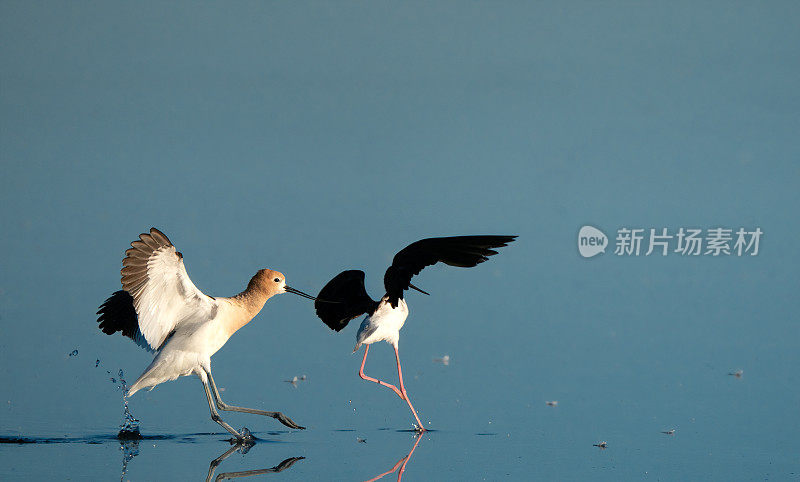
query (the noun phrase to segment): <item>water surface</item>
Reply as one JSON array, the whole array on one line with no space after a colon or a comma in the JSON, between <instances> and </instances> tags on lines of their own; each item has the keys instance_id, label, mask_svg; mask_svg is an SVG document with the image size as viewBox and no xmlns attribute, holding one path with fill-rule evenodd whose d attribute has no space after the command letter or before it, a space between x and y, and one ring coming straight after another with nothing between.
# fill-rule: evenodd
<instances>
[{"instance_id":1,"label":"water surface","mask_svg":"<svg viewBox=\"0 0 800 482\"><path fill-rule=\"evenodd\" d=\"M390 392L358 379L359 355L352 355L356 326L335 334L316 319L310 302L279 295L213 358L214 375L228 403L284 412L309 430L289 431L272 420L244 414L222 414L235 427L247 426L260 440L245 453L233 452L216 467L215 474L279 468L258 477L303 480L369 480L405 463L404 480L712 480L797 479L800 469L796 440L800 427L797 213L800 203L797 3L730 2L650 4L414 3L395 5L276 3L205 4L1 2L0 15L0 480L94 479L204 480L213 461L232 447L209 416L201 383L188 377L133 396L129 405L144 438L136 443L115 439L124 416L118 372L134 380L152 358L125 338L102 335L94 311L119 285L121 261L130 240L155 225L182 251L190 277L200 289L215 297L238 293L258 268L277 268L295 288L314 293L341 269L363 269L371 296L381 296L383 272L399 248L424 237L466 234L517 234L519 239L487 263L472 269L429 267L413 282L432 294L408 293L410 314L399 343L407 388L429 432L415 439L406 405ZM762 229L758 256L616 256L613 249L588 260L577 254L577 234L584 224L600 228L613 243L620 228ZM371 349L366 373L394 383L394 353L385 343Z\"/></svg>"}]
</instances>

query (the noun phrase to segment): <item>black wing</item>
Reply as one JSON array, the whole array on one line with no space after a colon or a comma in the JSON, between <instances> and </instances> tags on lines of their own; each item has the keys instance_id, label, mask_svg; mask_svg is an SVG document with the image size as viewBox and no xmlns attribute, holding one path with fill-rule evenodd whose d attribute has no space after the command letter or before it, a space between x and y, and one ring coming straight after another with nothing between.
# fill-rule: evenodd
<instances>
[{"instance_id":1,"label":"black wing","mask_svg":"<svg viewBox=\"0 0 800 482\"><path fill-rule=\"evenodd\" d=\"M122 332L123 336L130 338L140 346L150 351L154 351L147 342L144 337L139 328L137 314L135 310L133 297L126 291L120 290L113 293L99 308L97 312L99 327L105 334L112 335L118 331Z\"/></svg>"},{"instance_id":2,"label":"black wing","mask_svg":"<svg viewBox=\"0 0 800 482\"><path fill-rule=\"evenodd\" d=\"M319 293L315 302L316 314L327 326L336 331L340 331L353 319L364 313L373 313L378 303L370 298L366 291L364 283L365 275L363 271L357 270L348 270L340 273L326 284Z\"/></svg>"},{"instance_id":3,"label":"black wing","mask_svg":"<svg viewBox=\"0 0 800 482\"><path fill-rule=\"evenodd\" d=\"M384 278L384 283L390 304L396 308L399 299L403 298L403 292L409 288L411 278L420 273L422 269L440 262L457 267L473 267L487 260L489 256L497 254L492 248L503 247L515 240L516 236L482 235L462 236L431 238L424 239L413 243L403 249L395 255L392 265L387 269Z\"/></svg>"}]
</instances>

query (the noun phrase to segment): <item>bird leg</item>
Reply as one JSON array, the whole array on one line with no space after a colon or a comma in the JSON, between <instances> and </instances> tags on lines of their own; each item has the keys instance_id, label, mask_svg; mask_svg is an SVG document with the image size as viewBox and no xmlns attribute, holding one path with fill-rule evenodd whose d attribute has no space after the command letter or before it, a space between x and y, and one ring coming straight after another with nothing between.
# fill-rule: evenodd
<instances>
[{"instance_id":1,"label":"bird leg","mask_svg":"<svg viewBox=\"0 0 800 482\"><path fill-rule=\"evenodd\" d=\"M410 408L417 422L417 431L422 432L426 430L423 425L418 416L416 411L413 406L410 400L404 387L402 372L398 349L397 345L395 343L394 348L395 352L400 386L400 389L402 393L402 398L406 401Z\"/></svg>"},{"instance_id":2,"label":"bird leg","mask_svg":"<svg viewBox=\"0 0 800 482\"><path fill-rule=\"evenodd\" d=\"M411 458L415 449L416 449L422 437L420 433L415 434L416 440L410 452L405 458L401 467L398 473L398 481L400 481L407 464ZM423 430L424 432L424 427Z\"/></svg>"},{"instance_id":3,"label":"bird leg","mask_svg":"<svg viewBox=\"0 0 800 482\"><path fill-rule=\"evenodd\" d=\"M208 474L205 482L210 482L217 467L227 458L233 453L245 446L246 442L237 441L237 443L230 447L228 450L218 457L210 462Z\"/></svg>"},{"instance_id":4,"label":"bird leg","mask_svg":"<svg viewBox=\"0 0 800 482\"><path fill-rule=\"evenodd\" d=\"M221 398L213 377L210 372L206 372L208 377L215 401L220 410L241 412L266 416L274 418L289 428L298 429L305 429L305 427L300 426L291 420L291 419L280 412L274 412L248 408L229 405L224 403Z\"/></svg>"},{"instance_id":5,"label":"bird leg","mask_svg":"<svg viewBox=\"0 0 800 482\"><path fill-rule=\"evenodd\" d=\"M407 464L411 458L415 449L416 449L419 444L422 437L420 433L414 435L415 439L415 443L409 453L400 459L390 470L378 475L375 477L364 482L374 482L382 478L387 475L396 471L400 469L397 480L401 481L403 473L405 469Z\"/></svg>"},{"instance_id":6,"label":"bird leg","mask_svg":"<svg viewBox=\"0 0 800 482\"><path fill-rule=\"evenodd\" d=\"M211 419L220 425L233 435L234 435L239 442L243 441L244 437L223 420L217 411L207 379L201 377L202 384L203 383L209 406L211 414Z\"/></svg>"},{"instance_id":7,"label":"bird leg","mask_svg":"<svg viewBox=\"0 0 800 482\"><path fill-rule=\"evenodd\" d=\"M365 351L359 373L360 378L377 383L382 386L392 389L401 399L405 399L403 393L395 386L386 382L367 376L364 372L364 368L368 353L369 347L368 343L365 347Z\"/></svg>"},{"instance_id":8,"label":"bird leg","mask_svg":"<svg viewBox=\"0 0 800 482\"><path fill-rule=\"evenodd\" d=\"M403 456L390 470L378 475L375 477L364 482L374 482L382 478L387 475L392 473L396 471L407 458L407 456Z\"/></svg>"},{"instance_id":9,"label":"bird leg","mask_svg":"<svg viewBox=\"0 0 800 482\"><path fill-rule=\"evenodd\" d=\"M214 480L222 480L263 474L280 472L291 467L297 461L304 459L304 457L293 457L285 459L276 466L270 468L236 472L230 472L220 473L215 479L213 477L217 467L234 452L239 451L246 453L254 444L253 442L243 441L238 442L225 452L210 463L206 482Z\"/></svg>"}]
</instances>

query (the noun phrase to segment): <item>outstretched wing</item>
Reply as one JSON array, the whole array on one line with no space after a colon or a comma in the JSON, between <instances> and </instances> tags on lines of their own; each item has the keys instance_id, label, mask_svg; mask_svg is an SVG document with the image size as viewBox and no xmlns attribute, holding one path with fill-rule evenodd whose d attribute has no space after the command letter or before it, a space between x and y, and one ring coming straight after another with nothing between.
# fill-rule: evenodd
<instances>
[{"instance_id":1,"label":"outstretched wing","mask_svg":"<svg viewBox=\"0 0 800 482\"><path fill-rule=\"evenodd\" d=\"M122 289L113 293L99 308L97 312L99 327L105 334L111 335L119 331L125 336L131 339L139 346L149 351L154 351L147 342L139 329L138 322L138 318L135 310L133 297L127 292Z\"/></svg>"},{"instance_id":2,"label":"outstretched wing","mask_svg":"<svg viewBox=\"0 0 800 482\"><path fill-rule=\"evenodd\" d=\"M149 233L142 233L126 252L121 272L123 289L132 296L134 309L138 319L138 329L151 349L157 350L181 322L209 318L216 309L216 300L202 293L191 281L186 271L181 254L175 248L168 238L156 228L151 228ZM110 313L109 308L105 308L105 313Z\"/></svg>"},{"instance_id":3,"label":"outstretched wing","mask_svg":"<svg viewBox=\"0 0 800 482\"><path fill-rule=\"evenodd\" d=\"M370 298L366 291L364 282L365 278L364 272L359 270L348 270L340 273L326 284L319 293L315 302L316 315L329 327L337 332L342 330L347 325L349 321L365 313L373 313L378 303Z\"/></svg>"},{"instance_id":4,"label":"outstretched wing","mask_svg":"<svg viewBox=\"0 0 800 482\"><path fill-rule=\"evenodd\" d=\"M409 289L411 278L420 273L422 269L440 262L457 267L473 267L487 260L489 256L497 254L492 248L503 247L515 240L516 236L482 235L464 236L429 238L412 243L397 253L393 259L393 263L387 270L384 277L384 283L390 304L396 308L399 299L403 297L403 291Z\"/></svg>"}]
</instances>

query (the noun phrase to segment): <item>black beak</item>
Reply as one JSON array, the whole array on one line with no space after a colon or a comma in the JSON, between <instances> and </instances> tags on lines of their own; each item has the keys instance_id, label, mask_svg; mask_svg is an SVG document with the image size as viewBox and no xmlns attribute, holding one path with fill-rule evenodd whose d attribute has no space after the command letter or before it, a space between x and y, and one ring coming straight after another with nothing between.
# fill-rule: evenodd
<instances>
[{"instance_id":1,"label":"black beak","mask_svg":"<svg viewBox=\"0 0 800 482\"><path fill-rule=\"evenodd\" d=\"M311 300L316 300L316 298L301 291L295 289L288 286L284 286L286 292L295 294Z\"/></svg>"},{"instance_id":2,"label":"black beak","mask_svg":"<svg viewBox=\"0 0 800 482\"><path fill-rule=\"evenodd\" d=\"M409 282L409 287L422 293L426 295L430 295L429 293L417 287L410 283Z\"/></svg>"}]
</instances>

